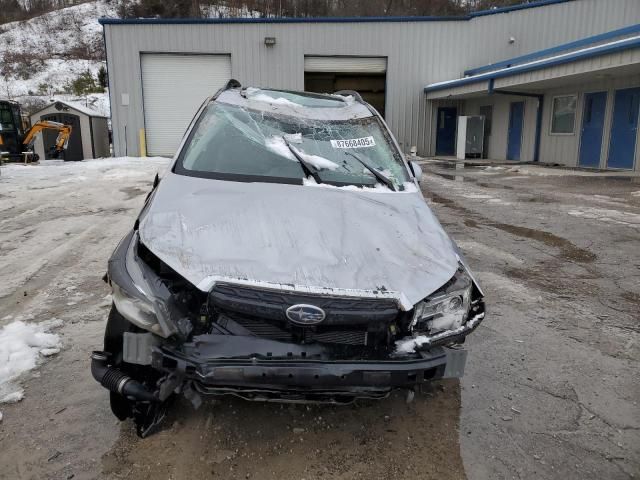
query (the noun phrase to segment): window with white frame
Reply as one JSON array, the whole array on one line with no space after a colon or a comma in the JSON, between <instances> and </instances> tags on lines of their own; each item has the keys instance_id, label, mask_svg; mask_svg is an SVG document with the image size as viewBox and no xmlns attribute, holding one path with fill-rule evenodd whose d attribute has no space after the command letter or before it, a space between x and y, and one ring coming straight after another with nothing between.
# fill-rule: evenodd
<instances>
[{"instance_id":1,"label":"window with white frame","mask_svg":"<svg viewBox=\"0 0 640 480\"><path fill-rule=\"evenodd\" d=\"M551 130L551 134L573 134L574 132L577 100L577 95L566 95L554 97L553 100Z\"/></svg>"}]
</instances>

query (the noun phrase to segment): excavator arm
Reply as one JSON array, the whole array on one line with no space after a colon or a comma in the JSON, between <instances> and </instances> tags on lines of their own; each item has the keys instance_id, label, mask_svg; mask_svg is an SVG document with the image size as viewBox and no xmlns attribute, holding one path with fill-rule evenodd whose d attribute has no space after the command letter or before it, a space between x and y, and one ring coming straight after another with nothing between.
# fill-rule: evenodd
<instances>
[{"instance_id":1,"label":"excavator arm","mask_svg":"<svg viewBox=\"0 0 640 480\"><path fill-rule=\"evenodd\" d=\"M25 134L22 142L25 147L30 149L38 135L44 130L50 129L58 131L56 142L49 153L55 158L61 152L67 148L72 129L70 125L63 124L58 122L43 120L34 124Z\"/></svg>"}]
</instances>

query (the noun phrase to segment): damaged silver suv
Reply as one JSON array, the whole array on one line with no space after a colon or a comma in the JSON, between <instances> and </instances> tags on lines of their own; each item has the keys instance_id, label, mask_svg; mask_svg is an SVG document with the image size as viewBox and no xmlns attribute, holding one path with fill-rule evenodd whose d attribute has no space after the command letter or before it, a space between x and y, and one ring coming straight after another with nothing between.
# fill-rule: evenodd
<instances>
[{"instance_id":1,"label":"damaged silver suv","mask_svg":"<svg viewBox=\"0 0 640 480\"><path fill-rule=\"evenodd\" d=\"M354 91L328 95L245 88L234 81L205 102L195 116L168 172L155 185L134 225L110 257L106 279L112 288L113 305L106 329L103 351L92 353L92 376L111 392L111 409L120 420L133 416L139 435L146 436L163 417L170 399L182 393L197 406L202 395L234 395L248 400L269 401L347 403L359 398L378 399L397 388L410 390L433 379L462 376L467 353L458 346L484 319L483 295L457 248L429 209L418 187L422 171L417 163L407 162L381 116Z\"/></svg>"}]
</instances>

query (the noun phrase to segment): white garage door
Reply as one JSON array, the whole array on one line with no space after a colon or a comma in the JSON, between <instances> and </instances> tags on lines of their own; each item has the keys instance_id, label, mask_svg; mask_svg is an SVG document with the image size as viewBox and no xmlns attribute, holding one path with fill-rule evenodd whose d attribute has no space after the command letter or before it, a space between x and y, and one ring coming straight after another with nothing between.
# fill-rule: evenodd
<instances>
[{"instance_id":1,"label":"white garage door","mask_svg":"<svg viewBox=\"0 0 640 480\"><path fill-rule=\"evenodd\" d=\"M143 54L141 57L143 96L147 149L147 154L155 156L173 156L192 118L204 100L226 84L231 77L231 61L229 55L184 55L162 54Z\"/></svg>"},{"instance_id":2,"label":"white garage door","mask_svg":"<svg viewBox=\"0 0 640 480\"><path fill-rule=\"evenodd\" d=\"M304 64L305 72L321 72L360 73L385 73L387 68L387 59L383 57L332 57L306 56Z\"/></svg>"}]
</instances>

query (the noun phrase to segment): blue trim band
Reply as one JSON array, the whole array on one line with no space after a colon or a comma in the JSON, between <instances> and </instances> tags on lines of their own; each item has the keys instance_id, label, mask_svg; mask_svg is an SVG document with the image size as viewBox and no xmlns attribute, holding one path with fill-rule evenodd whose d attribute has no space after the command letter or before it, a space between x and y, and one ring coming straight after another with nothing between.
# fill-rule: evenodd
<instances>
[{"instance_id":1,"label":"blue trim band","mask_svg":"<svg viewBox=\"0 0 640 480\"><path fill-rule=\"evenodd\" d=\"M110 18L99 18L99 23L103 25L128 25L151 24L167 24L171 25L180 24L279 24L302 23L370 23L383 22L388 23L411 22L452 21L469 20L470 16L462 16L458 17L450 16L439 17L435 16L418 16L414 17L309 17L291 18L285 17L263 18L145 18L124 19Z\"/></svg>"},{"instance_id":2,"label":"blue trim band","mask_svg":"<svg viewBox=\"0 0 640 480\"><path fill-rule=\"evenodd\" d=\"M634 38L613 45L609 44L596 47L588 51L577 52L573 54L568 54L561 58L554 58L532 65L525 65L512 67L499 71L482 74L472 77L463 78L446 83L424 87L424 92L430 92L439 91L485 81L489 80L489 85L493 84L492 80L508 77L517 74L525 73L585 59L640 47L640 39Z\"/></svg>"},{"instance_id":3,"label":"blue trim band","mask_svg":"<svg viewBox=\"0 0 640 480\"><path fill-rule=\"evenodd\" d=\"M132 19L100 18L98 22L102 25L125 25L148 24L275 24L298 23L372 23L383 22L387 23L408 22L458 21L468 21L474 18L551 5L569 2L576 0L540 0L519 5L475 12L462 16L410 16L388 17L383 16L373 17L329 17L307 18L208 18L204 19L194 18L140 18Z\"/></svg>"},{"instance_id":4,"label":"blue trim band","mask_svg":"<svg viewBox=\"0 0 640 480\"><path fill-rule=\"evenodd\" d=\"M621 36L640 32L640 24L636 24L630 26L596 35L542 50L534 52L502 61L464 71L464 76L470 76L497 69L510 67L515 64L522 63L575 48L583 47L594 43L615 38Z\"/></svg>"}]
</instances>

